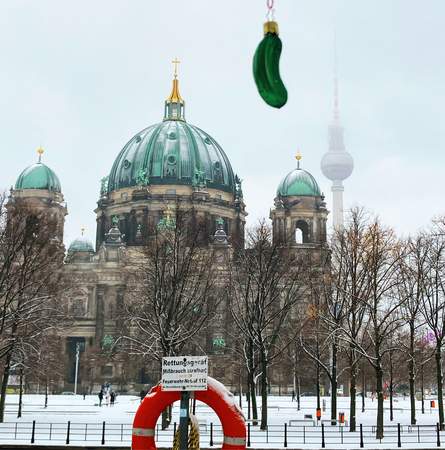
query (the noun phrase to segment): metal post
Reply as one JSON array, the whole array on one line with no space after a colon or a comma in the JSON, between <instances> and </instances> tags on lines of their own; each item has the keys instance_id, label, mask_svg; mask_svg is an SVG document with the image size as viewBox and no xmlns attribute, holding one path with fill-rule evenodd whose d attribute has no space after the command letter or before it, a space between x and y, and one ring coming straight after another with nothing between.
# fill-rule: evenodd
<instances>
[{"instance_id":1,"label":"metal post","mask_svg":"<svg viewBox=\"0 0 445 450\"><path fill-rule=\"evenodd\" d=\"M398 437L397 446L400 447L401 447L401 427L399 422L397 425L397 428Z\"/></svg>"},{"instance_id":2,"label":"metal post","mask_svg":"<svg viewBox=\"0 0 445 450\"><path fill-rule=\"evenodd\" d=\"M266 442L269 443L269 439L268 424L266 427Z\"/></svg>"},{"instance_id":3,"label":"metal post","mask_svg":"<svg viewBox=\"0 0 445 450\"><path fill-rule=\"evenodd\" d=\"M360 448L363 448L364 447L363 434L363 427L361 423L360 426Z\"/></svg>"},{"instance_id":4,"label":"metal post","mask_svg":"<svg viewBox=\"0 0 445 450\"><path fill-rule=\"evenodd\" d=\"M68 445L70 442L70 421L68 421L67 425L67 429L66 444Z\"/></svg>"},{"instance_id":5,"label":"metal post","mask_svg":"<svg viewBox=\"0 0 445 450\"><path fill-rule=\"evenodd\" d=\"M173 434L173 439L175 438L176 434L177 427L177 423L175 422L174 421Z\"/></svg>"},{"instance_id":6,"label":"metal post","mask_svg":"<svg viewBox=\"0 0 445 450\"><path fill-rule=\"evenodd\" d=\"M440 426L438 422L436 425L437 441L437 447L440 447L441 446L440 437Z\"/></svg>"},{"instance_id":7,"label":"metal post","mask_svg":"<svg viewBox=\"0 0 445 450\"><path fill-rule=\"evenodd\" d=\"M251 443L251 438L250 440L251 432L250 434L251 429L251 425L252 424L248 423L248 428L247 443L247 447L250 447Z\"/></svg>"},{"instance_id":8,"label":"metal post","mask_svg":"<svg viewBox=\"0 0 445 450\"><path fill-rule=\"evenodd\" d=\"M306 443L306 439L305 426L303 426L303 441L304 445Z\"/></svg>"},{"instance_id":9,"label":"metal post","mask_svg":"<svg viewBox=\"0 0 445 450\"><path fill-rule=\"evenodd\" d=\"M324 427L324 423L321 424L322 438L321 447L324 448L325 448L325 436Z\"/></svg>"},{"instance_id":10,"label":"metal post","mask_svg":"<svg viewBox=\"0 0 445 450\"><path fill-rule=\"evenodd\" d=\"M102 436L101 445L104 445L105 443L105 421L103 421L102 428Z\"/></svg>"},{"instance_id":11,"label":"metal post","mask_svg":"<svg viewBox=\"0 0 445 450\"><path fill-rule=\"evenodd\" d=\"M210 440L209 445L212 446L213 446L213 422L211 422L210 425Z\"/></svg>"},{"instance_id":12,"label":"metal post","mask_svg":"<svg viewBox=\"0 0 445 450\"><path fill-rule=\"evenodd\" d=\"M35 420L33 420L32 425L31 443L32 445L35 441Z\"/></svg>"},{"instance_id":13,"label":"metal post","mask_svg":"<svg viewBox=\"0 0 445 450\"><path fill-rule=\"evenodd\" d=\"M250 420L251 416L250 399L250 395L249 390L246 395L247 399L248 416L248 420Z\"/></svg>"},{"instance_id":14,"label":"metal post","mask_svg":"<svg viewBox=\"0 0 445 450\"><path fill-rule=\"evenodd\" d=\"M76 344L76 356L75 373L74 390L74 394L77 394L77 388L78 376L79 362L80 348L80 344L78 341Z\"/></svg>"},{"instance_id":15,"label":"metal post","mask_svg":"<svg viewBox=\"0 0 445 450\"><path fill-rule=\"evenodd\" d=\"M418 443L420 443L420 428L418 424L417 426L417 431Z\"/></svg>"},{"instance_id":16,"label":"metal post","mask_svg":"<svg viewBox=\"0 0 445 450\"><path fill-rule=\"evenodd\" d=\"M180 409L180 420L179 427L180 439L179 438L180 447L179 445L180 450L188 450L188 432L189 410L189 406L190 392L188 391L181 392Z\"/></svg>"},{"instance_id":17,"label":"metal post","mask_svg":"<svg viewBox=\"0 0 445 450\"><path fill-rule=\"evenodd\" d=\"M287 423L284 423L284 447L287 447Z\"/></svg>"}]
</instances>

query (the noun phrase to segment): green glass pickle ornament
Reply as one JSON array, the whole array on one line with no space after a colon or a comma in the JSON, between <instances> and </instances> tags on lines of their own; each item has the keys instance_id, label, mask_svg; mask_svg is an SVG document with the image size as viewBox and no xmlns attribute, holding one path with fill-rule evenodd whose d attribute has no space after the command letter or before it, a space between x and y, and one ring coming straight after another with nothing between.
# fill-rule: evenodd
<instances>
[{"instance_id":1,"label":"green glass pickle ornament","mask_svg":"<svg viewBox=\"0 0 445 450\"><path fill-rule=\"evenodd\" d=\"M264 24L264 37L258 46L255 53L253 61L253 73L255 81L259 94L268 105L276 108L280 108L286 104L288 96L286 88L284 85L279 72L279 64L282 47L282 42L278 35L278 24L274 21L269 21Z\"/></svg>"}]
</instances>

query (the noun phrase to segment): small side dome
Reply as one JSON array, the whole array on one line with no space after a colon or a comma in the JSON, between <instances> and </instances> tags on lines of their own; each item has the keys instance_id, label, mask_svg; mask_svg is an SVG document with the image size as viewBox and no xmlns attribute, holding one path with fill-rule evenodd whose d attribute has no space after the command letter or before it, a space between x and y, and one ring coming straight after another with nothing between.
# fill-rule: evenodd
<instances>
[{"instance_id":1,"label":"small side dome","mask_svg":"<svg viewBox=\"0 0 445 450\"><path fill-rule=\"evenodd\" d=\"M90 253L94 253L94 249L93 245L90 240L89 240L83 236L82 237L75 239L70 245L68 249L68 254L71 255L74 253L83 252Z\"/></svg>"},{"instance_id":2,"label":"small side dome","mask_svg":"<svg viewBox=\"0 0 445 450\"><path fill-rule=\"evenodd\" d=\"M61 193L61 185L59 179L53 170L41 162L41 156L44 150L40 147L37 151L39 155L38 162L26 168L18 177L15 186L15 190L30 189L37 189L46 190Z\"/></svg>"},{"instance_id":3,"label":"small side dome","mask_svg":"<svg viewBox=\"0 0 445 450\"><path fill-rule=\"evenodd\" d=\"M277 196L283 197L292 196L306 196L317 197L321 196L321 192L317 182L311 174L305 170L300 168L301 155L298 153L296 157L297 161L297 168L293 170L284 177L280 183L277 190Z\"/></svg>"}]
</instances>

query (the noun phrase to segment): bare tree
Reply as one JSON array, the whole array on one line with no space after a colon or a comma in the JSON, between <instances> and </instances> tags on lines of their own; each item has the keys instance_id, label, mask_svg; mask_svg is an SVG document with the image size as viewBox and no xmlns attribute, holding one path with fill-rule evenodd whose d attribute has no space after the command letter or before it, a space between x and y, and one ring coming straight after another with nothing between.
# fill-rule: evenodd
<instances>
[{"instance_id":1,"label":"bare tree","mask_svg":"<svg viewBox=\"0 0 445 450\"><path fill-rule=\"evenodd\" d=\"M322 285L320 287L320 278L317 274L313 277L309 268L309 280L315 279L315 284L311 286L311 294L312 302L309 315L311 320L300 334L301 345L306 354L317 364L317 408L320 408L319 387L320 369L324 371L330 382L331 410L331 420L335 425L337 413L337 397L338 379L348 367L339 367L339 353L342 349L341 331L344 323L347 310L346 297L343 290L337 289L337 282L332 279L332 275L336 276L335 272L330 272L325 269L330 267L329 263L330 257L329 252L323 252L322 261L322 266L325 272Z\"/></svg>"},{"instance_id":2,"label":"bare tree","mask_svg":"<svg viewBox=\"0 0 445 450\"><path fill-rule=\"evenodd\" d=\"M365 302L367 325L366 332L369 345L366 349L360 342L355 342L356 346L367 359L374 370L376 383L377 403L376 438L379 439L383 437L384 416L383 401L383 360L386 354L394 349L391 339L403 324L400 315L400 309L406 299L397 296L397 286L399 281L397 277L397 270L399 262L403 255L403 251L392 229L382 226L378 219L374 219L366 228L366 244L364 260L367 282L369 286L367 297L361 300Z\"/></svg>"},{"instance_id":3,"label":"bare tree","mask_svg":"<svg viewBox=\"0 0 445 450\"><path fill-rule=\"evenodd\" d=\"M404 299L401 310L401 314L404 322L408 330L408 345L405 339L400 339L400 346L408 357L409 388L410 400L411 424L416 424L415 392L416 392L416 358L417 354L416 335L419 329L423 326L425 322L421 313L424 294L425 278L427 275L428 260L430 241L429 237L423 233L419 233L416 237L408 239L406 246L407 252L404 258L400 258L397 274L399 281L397 286L399 298Z\"/></svg>"},{"instance_id":4,"label":"bare tree","mask_svg":"<svg viewBox=\"0 0 445 450\"><path fill-rule=\"evenodd\" d=\"M57 223L43 213L37 213L20 204L10 203L7 211L4 198L0 205L0 356L4 361L0 393L0 422L3 421L6 392L11 366L14 360L14 354L19 351L26 352L35 350L33 342L40 336L63 322L65 315L62 304L57 299L65 286L61 279L60 269L63 258L63 244L55 238Z\"/></svg>"},{"instance_id":5,"label":"bare tree","mask_svg":"<svg viewBox=\"0 0 445 450\"><path fill-rule=\"evenodd\" d=\"M356 431L356 400L358 367L363 354L358 350L364 336L365 300L368 296L370 287L368 274L366 268L366 254L369 236L367 230L369 219L368 214L361 208L354 208L349 213L344 227L338 228L334 233L331 245L331 259L332 273L331 277L332 303L331 310L337 310L338 317L342 319L341 325L343 329L339 336L342 341L346 335L346 345L343 346L347 356L347 366L349 370L350 416L349 424L351 433Z\"/></svg>"},{"instance_id":6,"label":"bare tree","mask_svg":"<svg viewBox=\"0 0 445 450\"><path fill-rule=\"evenodd\" d=\"M211 321L220 300L221 291L217 289L217 279L215 271L214 250L207 246L200 246L200 235L202 231L199 226L191 226L191 213L177 209L174 217L167 215L158 227L153 239L142 249L141 262L135 272L129 275L129 292L125 299L128 319L119 342L132 354L144 355L161 362L163 357L179 355L183 348L192 344L199 346L197 338L199 334Z\"/></svg>"},{"instance_id":7,"label":"bare tree","mask_svg":"<svg viewBox=\"0 0 445 450\"><path fill-rule=\"evenodd\" d=\"M58 334L56 329L52 329L34 340L32 348L30 348L26 355L25 374L26 372L28 382L35 383L44 388L44 408L47 408L49 393L58 387L63 379L64 375L64 367L61 363L63 360L63 344L62 337Z\"/></svg>"},{"instance_id":8,"label":"bare tree","mask_svg":"<svg viewBox=\"0 0 445 450\"><path fill-rule=\"evenodd\" d=\"M246 343L245 347L249 352L254 351L258 356L261 385L262 406L261 411L261 429L267 429L267 419L268 369L271 364L293 341L298 331L299 323L295 305L303 300L306 287L303 278L308 262L309 255L302 252L295 253L291 248L280 246L272 242L272 230L263 220L254 229L249 231L247 235L247 249L238 253L235 258L232 266L231 277L232 286L231 293L232 300L231 305L232 316ZM246 362L248 366L251 362L251 354L246 353Z\"/></svg>"},{"instance_id":9,"label":"bare tree","mask_svg":"<svg viewBox=\"0 0 445 450\"><path fill-rule=\"evenodd\" d=\"M444 420L443 389L442 354L445 336L445 236L440 227L434 227L431 234L431 241L428 247L428 266L424 278L424 282L422 312L425 320L433 335L434 350L436 366L436 374L439 414L439 423L442 431L445 427Z\"/></svg>"}]
</instances>

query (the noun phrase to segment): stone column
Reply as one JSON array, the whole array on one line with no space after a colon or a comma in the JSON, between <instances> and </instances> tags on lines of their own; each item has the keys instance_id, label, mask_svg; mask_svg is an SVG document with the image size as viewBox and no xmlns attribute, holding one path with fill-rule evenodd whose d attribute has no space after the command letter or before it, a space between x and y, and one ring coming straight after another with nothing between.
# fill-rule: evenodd
<instances>
[{"instance_id":1,"label":"stone column","mask_svg":"<svg viewBox=\"0 0 445 450\"><path fill-rule=\"evenodd\" d=\"M106 285L97 285L96 290L96 325L95 336L96 346L100 347L104 334L104 321L105 317L104 310L104 300Z\"/></svg>"}]
</instances>

